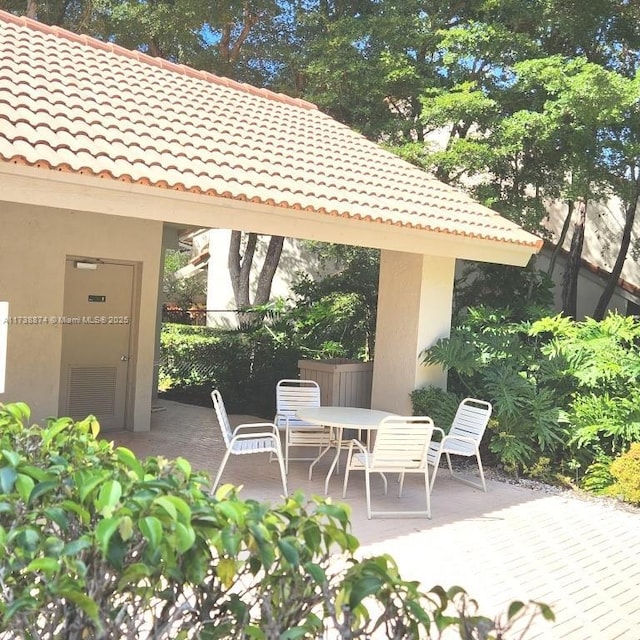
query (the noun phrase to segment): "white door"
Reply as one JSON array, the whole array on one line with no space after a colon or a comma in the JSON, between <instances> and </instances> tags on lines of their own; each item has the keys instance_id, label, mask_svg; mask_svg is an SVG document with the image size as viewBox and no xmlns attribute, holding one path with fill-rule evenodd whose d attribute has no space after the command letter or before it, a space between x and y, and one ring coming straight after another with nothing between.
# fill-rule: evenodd
<instances>
[{"instance_id":1,"label":"white door","mask_svg":"<svg viewBox=\"0 0 640 640\"><path fill-rule=\"evenodd\" d=\"M75 259L67 259L65 273L64 316L58 320L62 325L62 347L60 393L60 415L81 419L92 413L97 417L103 430L124 429L126 422L126 406L130 351L132 300L134 287L134 265L86 261Z\"/></svg>"}]
</instances>

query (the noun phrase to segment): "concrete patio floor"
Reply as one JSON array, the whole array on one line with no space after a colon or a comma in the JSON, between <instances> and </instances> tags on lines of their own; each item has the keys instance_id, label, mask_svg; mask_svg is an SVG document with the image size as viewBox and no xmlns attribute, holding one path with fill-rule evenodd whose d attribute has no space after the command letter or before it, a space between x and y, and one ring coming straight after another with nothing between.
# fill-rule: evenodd
<instances>
[{"instance_id":1,"label":"concrete patio floor","mask_svg":"<svg viewBox=\"0 0 640 640\"><path fill-rule=\"evenodd\" d=\"M526 640L640 640L640 513L620 509L601 501L586 501L567 494L550 494L491 480L485 493L453 480L446 469L441 469L432 494L432 518L366 518L363 476L356 473L350 480L346 501L352 508L352 530L362 544L360 555L388 553L395 558L405 579L419 580L425 589L439 584L446 588L459 584L478 601L480 612L492 617L506 611L509 602L516 599L541 601L552 607L557 620L552 624L537 618L526 635ZM213 409L161 400L153 415L150 433L107 432L104 437L133 450L140 457L151 455L187 458L195 468L214 474L224 450ZM266 455L231 456L221 481L243 485L241 496L279 503L282 492L277 463L269 463ZM372 482L374 508L414 508L424 502L423 486L417 477L407 477L401 500L392 484L385 498L381 483ZM289 491L300 489L307 495L322 495L324 478L330 461L328 456L317 465L312 481L307 478L308 462L290 462ZM342 501L342 474L331 479L330 495L334 501ZM258 420L249 416L232 416L233 424Z\"/></svg>"}]
</instances>

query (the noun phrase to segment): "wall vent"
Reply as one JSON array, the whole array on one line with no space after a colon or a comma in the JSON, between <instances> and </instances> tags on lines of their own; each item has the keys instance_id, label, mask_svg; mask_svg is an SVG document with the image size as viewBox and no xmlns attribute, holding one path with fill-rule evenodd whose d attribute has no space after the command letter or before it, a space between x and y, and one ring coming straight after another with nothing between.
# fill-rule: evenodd
<instances>
[{"instance_id":1,"label":"wall vent","mask_svg":"<svg viewBox=\"0 0 640 640\"><path fill-rule=\"evenodd\" d=\"M98 418L114 417L116 402L116 385L117 367L71 367L69 372L67 408L70 418L81 419L90 414L94 415Z\"/></svg>"}]
</instances>

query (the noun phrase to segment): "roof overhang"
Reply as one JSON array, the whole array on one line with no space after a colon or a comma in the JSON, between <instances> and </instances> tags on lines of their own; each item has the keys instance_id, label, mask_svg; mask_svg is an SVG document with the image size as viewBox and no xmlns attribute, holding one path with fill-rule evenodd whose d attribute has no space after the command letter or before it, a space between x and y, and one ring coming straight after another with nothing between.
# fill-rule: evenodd
<instances>
[{"instance_id":1,"label":"roof overhang","mask_svg":"<svg viewBox=\"0 0 640 640\"><path fill-rule=\"evenodd\" d=\"M118 216L160 221L178 225L214 228L226 228L248 232L376 248L404 252L522 266L527 264L531 256L539 251L542 241L535 246L406 227L363 219L269 205L178 190L167 189L70 172L58 171L25 165L0 162L0 201L65 210L73 203L73 210Z\"/></svg>"}]
</instances>

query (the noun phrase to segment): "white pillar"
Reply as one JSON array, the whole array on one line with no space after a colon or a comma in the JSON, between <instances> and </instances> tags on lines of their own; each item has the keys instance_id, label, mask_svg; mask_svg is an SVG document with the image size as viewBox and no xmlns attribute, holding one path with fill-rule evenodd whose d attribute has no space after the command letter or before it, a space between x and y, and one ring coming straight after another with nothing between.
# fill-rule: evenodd
<instances>
[{"instance_id":1,"label":"white pillar","mask_svg":"<svg viewBox=\"0 0 640 640\"><path fill-rule=\"evenodd\" d=\"M426 367L420 363L422 351L450 333L455 262L454 258L429 256L382 250L381 259L372 393L372 408L391 411L404 415L411 415L410 392L417 388L430 385L446 388L446 374L441 367L432 366Z\"/></svg>"}]
</instances>

